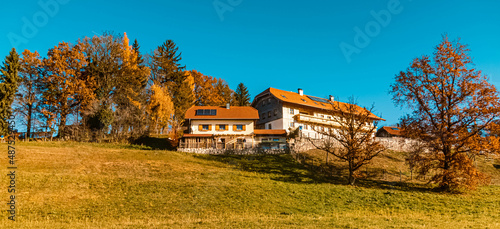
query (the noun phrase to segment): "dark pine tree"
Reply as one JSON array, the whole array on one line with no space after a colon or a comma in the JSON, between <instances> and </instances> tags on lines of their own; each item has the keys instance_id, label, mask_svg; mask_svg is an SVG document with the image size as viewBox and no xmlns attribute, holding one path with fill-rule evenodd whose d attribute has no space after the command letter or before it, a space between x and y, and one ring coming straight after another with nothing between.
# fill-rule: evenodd
<instances>
[{"instance_id":1,"label":"dark pine tree","mask_svg":"<svg viewBox=\"0 0 500 229\"><path fill-rule=\"evenodd\" d=\"M14 47L5 59L4 65L0 70L0 133L2 135L7 133L8 126L6 121L12 113L12 104L14 100L20 78L19 77L19 68L20 70L19 56Z\"/></svg>"},{"instance_id":2,"label":"dark pine tree","mask_svg":"<svg viewBox=\"0 0 500 229\"><path fill-rule=\"evenodd\" d=\"M155 50L152 58L152 62L151 66L152 70L152 83L166 87L172 96L175 109L175 120L179 125L183 124L185 111L194 104L194 97L191 83L188 79L188 75L184 73L185 67L178 63L182 60L180 51L178 53L178 48L172 40L167 40Z\"/></svg>"},{"instance_id":3,"label":"dark pine tree","mask_svg":"<svg viewBox=\"0 0 500 229\"><path fill-rule=\"evenodd\" d=\"M175 43L171 40L167 40L160 46L155 50L152 59L152 79L154 83L158 83L168 88L170 93L173 94L175 91L175 85L171 85L177 83L174 81L179 81L180 76L185 69L185 66L182 66L179 62L182 60L180 51L178 54L178 48Z\"/></svg>"},{"instance_id":4,"label":"dark pine tree","mask_svg":"<svg viewBox=\"0 0 500 229\"><path fill-rule=\"evenodd\" d=\"M138 64L142 66L144 62L143 56L141 55L140 50L140 45L138 43L137 39L135 39L133 44L132 45L133 50L137 53L137 56Z\"/></svg>"},{"instance_id":5,"label":"dark pine tree","mask_svg":"<svg viewBox=\"0 0 500 229\"><path fill-rule=\"evenodd\" d=\"M239 83L234 93L234 105L239 106L249 106L250 104L250 95L246 86L242 83Z\"/></svg>"}]
</instances>

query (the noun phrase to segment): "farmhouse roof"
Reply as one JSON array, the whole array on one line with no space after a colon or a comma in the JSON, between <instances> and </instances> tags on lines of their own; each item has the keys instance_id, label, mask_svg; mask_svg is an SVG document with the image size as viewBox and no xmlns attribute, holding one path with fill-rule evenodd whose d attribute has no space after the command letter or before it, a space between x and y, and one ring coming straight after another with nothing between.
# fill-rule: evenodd
<instances>
[{"instance_id":1,"label":"farmhouse roof","mask_svg":"<svg viewBox=\"0 0 500 229\"><path fill-rule=\"evenodd\" d=\"M187 110L185 115L185 119L217 119L248 120L256 120L260 118L258 112L255 108L248 106L227 106L229 107L223 106L193 106ZM206 111L210 112L204 113L199 110Z\"/></svg>"},{"instance_id":2,"label":"farmhouse roof","mask_svg":"<svg viewBox=\"0 0 500 229\"><path fill-rule=\"evenodd\" d=\"M343 110L347 109L348 103L345 103L337 101L332 101L333 97L330 99L326 99L314 96L306 95L303 94L303 90L299 88L299 93L287 91L282 90L273 88L268 88L263 92L256 96L252 104L254 106L256 102L260 99L258 98L269 93L275 97L283 102L311 107L320 109L329 110L334 110L334 108L339 108ZM375 120L381 120L386 121L370 112L369 117ZM366 109L356 105L356 109L359 113Z\"/></svg>"}]
</instances>

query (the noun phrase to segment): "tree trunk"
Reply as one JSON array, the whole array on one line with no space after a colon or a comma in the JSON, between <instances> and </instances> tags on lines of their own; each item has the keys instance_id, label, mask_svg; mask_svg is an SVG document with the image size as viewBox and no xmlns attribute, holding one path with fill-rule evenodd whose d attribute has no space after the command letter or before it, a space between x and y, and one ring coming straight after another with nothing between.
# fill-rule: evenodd
<instances>
[{"instance_id":1,"label":"tree trunk","mask_svg":"<svg viewBox=\"0 0 500 229\"><path fill-rule=\"evenodd\" d=\"M63 113L61 113L61 119L58 129L58 135L60 139L64 137L64 132L66 125L67 114Z\"/></svg>"},{"instance_id":2,"label":"tree trunk","mask_svg":"<svg viewBox=\"0 0 500 229\"><path fill-rule=\"evenodd\" d=\"M349 159L349 175L348 179L349 181L349 185L354 185L355 181L354 172L354 167L353 162L351 157L347 158Z\"/></svg>"},{"instance_id":3,"label":"tree trunk","mask_svg":"<svg viewBox=\"0 0 500 229\"><path fill-rule=\"evenodd\" d=\"M444 158L443 169L443 174L440 188L445 191L448 191L450 188L447 181L449 181L448 172L451 166L451 155L452 157L451 147L449 146L445 146L443 149Z\"/></svg>"},{"instance_id":4,"label":"tree trunk","mask_svg":"<svg viewBox=\"0 0 500 229\"><path fill-rule=\"evenodd\" d=\"M349 181L349 185L354 185L355 182L354 171L352 171L351 167L349 170L349 178L348 176Z\"/></svg>"},{"instance_id":5,"label":"tree trunk","mask_svg":"<svg viewBox=\"0 0 500 229\"><path fill-rule=\"evenodd\" d=\"M32 105L28 105L27 122L27 133L26 138L28 142L31 136L31 130L32 114Z\"/></svg>"}]
</instances>

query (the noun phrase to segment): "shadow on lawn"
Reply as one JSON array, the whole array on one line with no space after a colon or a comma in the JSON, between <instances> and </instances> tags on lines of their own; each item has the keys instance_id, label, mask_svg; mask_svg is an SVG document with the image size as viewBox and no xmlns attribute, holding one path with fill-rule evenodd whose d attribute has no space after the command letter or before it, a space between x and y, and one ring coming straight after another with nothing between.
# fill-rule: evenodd
<instances>
[{"instance_id":1,"label":"shadow on lawn","mask_svg":"<svg viewBox=\"0 0 500 229\"><path fill-rule=\"evenodd\" d=\"M198 157L207 160L222 162L230 165L237 169L250 172L253 172L271 175L271 179L280 181L298 183L330 183L329 179L321 174L313 172L304 165L296 162L290 154L281 154L277 155L195 155Z\"/></svg>"},{"instance_id":2,"label":"shadow on lawn","mask_svg":"<svg viewBox=\"0 0 500 229\"><path fill-rule=\"evenodd\" d=\"M272 175L270 179L279 181L295 183L325 183L347 185L347 177L345 173L346 168L329 164L328 166L324 165L314 165L306 163L312 159L303 154L296 160L291 154L280 154L278 155L195 155L195 157L201 158L207 160L222 162L232 166L236 169L244 171L253 172ZM367 177L364 179L358 179L355 186L360 187L393 190L428 192L432 191L430 188L417 184L402 182L390 182L376 179L375 177Z\"/></svg>"},{"instance_id":3,"label":"shadow on lawn","mask_svg":"<svg viewBox=\"0 0 500 229\"><path fill-rule=\"evenodd\" d=\"M153 137L146 136L131 140L131 144L136 145L145 146L149 147L153 150L175 150L175 148L172 144L170 140L166 138L159 138Z\"/></svg>"}]
</instances>

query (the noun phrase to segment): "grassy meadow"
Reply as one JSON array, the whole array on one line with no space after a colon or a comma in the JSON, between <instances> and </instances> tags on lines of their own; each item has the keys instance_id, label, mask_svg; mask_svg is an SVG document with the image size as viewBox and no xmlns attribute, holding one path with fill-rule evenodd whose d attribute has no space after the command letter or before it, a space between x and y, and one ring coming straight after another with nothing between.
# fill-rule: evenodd
<instances>
[{"instance_id":1,"label":"grassy meadow","mask_svg":"<svg viewBox=\"0 0 500 229\"><path fill-rule=\"evenodd\" d=\"M500 228L500 187L497 182L500 176L499 161L480 159L477 166L493 175L494 185L482 187L475 191L462 194L445 194L433 192L425 182L414 179L405 183L399 183L399 172L408 179L403 153L386 152L371 165L367 171L366 178L359 181L356 187L345 186L342 173L332 174L331 168L340 168L341 164L331 160L327 170L321 168L324 156L319 152L311 152L305 156L317 166L299 164L289 155L243 156L228 155L224 156L198 155L128 145L61 142L43 142L17 143L17 222L11 222L6 211L0 213L0 228ZM0 144L4 156L0 163L2 173L7 175L7 144ZM7 189L9 178L4 175L1 179L3 189L0 194L3 203L8 201ZM8 209L5 203L2 209Z\"/></svg>"}]
</instances>

